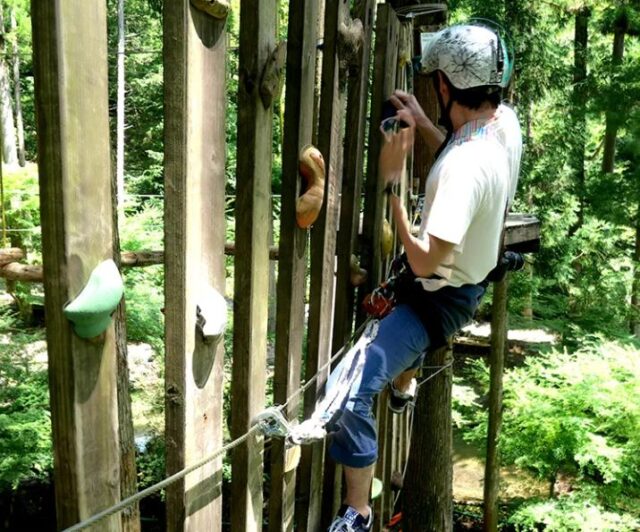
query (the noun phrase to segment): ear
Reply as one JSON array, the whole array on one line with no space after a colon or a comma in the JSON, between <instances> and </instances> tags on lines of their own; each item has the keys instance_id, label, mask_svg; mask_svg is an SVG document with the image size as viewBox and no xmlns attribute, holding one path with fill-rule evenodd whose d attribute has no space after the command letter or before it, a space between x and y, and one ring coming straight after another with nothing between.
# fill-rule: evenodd
<instances>
[{"instance_id":1,"label":"ear","mask_svg":"<svg viewBox=\"0 0 640 532\"><path fill-rule=\"evenodd\" d=\"M444 100L445 96L448 99L450 96L449 86L448 85L445 81L443 73L439 71L437 72L438 78L438 84L439 90Z\"/></svg>"}]
</instances>

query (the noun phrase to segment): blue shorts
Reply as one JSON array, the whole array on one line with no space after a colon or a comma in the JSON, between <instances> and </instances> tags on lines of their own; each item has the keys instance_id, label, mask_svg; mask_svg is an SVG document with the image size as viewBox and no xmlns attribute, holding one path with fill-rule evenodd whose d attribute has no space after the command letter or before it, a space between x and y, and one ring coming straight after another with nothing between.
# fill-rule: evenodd
<instances>
[{"instance_id":1,"label":"blue shorts","mask_svg":"<svg viewBox=\"0 0 640 532\"><path fill-rule=\"evenodd\" d=\"M361 468L375 463L378 452L376 426L373 410L374 397L391 381L408 369L419 367L428 349L441 346L441 339L450 336L471 320L485 290L481 285L466 285L459 288L447 287L447 291L440 294L441 298L433 297L437 292L425 293L430 300L429 306L417 308L409 304L399 304L388 316L381 320L377 334L367 348L365 363L360 377L351 388L346 404L336 424L329 450L330 455L338 462L350 467ZM439 337L434 343L429 335ZM433 320L425 327L425 320Z\"/></svg>"}]
</instances>

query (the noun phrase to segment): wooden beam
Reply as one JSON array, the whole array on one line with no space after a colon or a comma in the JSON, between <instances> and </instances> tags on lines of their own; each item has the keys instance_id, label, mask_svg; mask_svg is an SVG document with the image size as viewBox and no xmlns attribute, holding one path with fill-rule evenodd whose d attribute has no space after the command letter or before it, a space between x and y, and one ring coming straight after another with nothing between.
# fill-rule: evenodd
<instances>
[{"instance_id":1,"label":"wooden beam","mask_svg":"<svg viewBox=\"0 0 640 532\"><path fill-rule=\"evenodd\" d=\"M109 125L106 4L81 0L33 0L31 6L34 52L34 66L42 229L50 393L54 451L54 482L56 489L57 528L66 528L118 502L120 498L115 338L113 324L108 328L103 341L92 343L76 337L62 312L65 303L77 296L98 264L113 256ZM100 530L117 531L121 529L120 516L113 515L100 523Z\"/></svg>"},{"instance_id":2,"label":"wooden beam","mask_svg":"<svg viewBox=\"0 0 640 532\"><path fill-rule=\"evenodd\" d=\"M286 99L285 103L284 144L288 149L284 150L282 158L282 197L280 231L280 250L278 270L274 382L274 403L283 405L300 384L305 314L305 276L307 231L299 228L296 223L296 202L300 189L300 183L298 155L304 146L311 142L314 128L314 98L317 34L318 4L317 0L291 0L289 7L289 22L287 42ZM286 454L283 443L276 439L272 444L271 490L269 521L269 532L294 531L295 490L296 480L296 470L285 472ZM290 407L286 413L288 419L295 417L296 410Z\"/></svg>"},{"instance_id":3,"label":"wooden beam","mask_svg":"<svg viewBox=\"0 0 640 532\"><path fill-rule=\"evenodd\" d=\"M0 267L13 262L18 262L24 258L24 252L19 248L5 248L0 250Z\"/></svg>"},{"instance_id":4,"label":"wooden beam","mask_svg":"<svg viewBox=\"0 0 640 532\"><path fill-rule=\"evenodd\" d=\"M196 330L196 310L201 296L208 287L224 292L224 249L225 131L225 73L226 39L225 24L193 7L188 0L164 2L164 35L165 197L165 325L166 367L165 371L166 453L167 474L172 474L219 449L222 444L222 407L223 345L207 344ZM167 530L220 530L222 520L221 507L222 458L202 467L168 488L166 494Z\"/></svg>"},{"instance_id":5,"label":"wooden beam","mask_svg":"<svg viewBox=\"0 0 640 532\"><path fill-rule=\"evenodd\" d=\"M236 222L236 244L234 298L234 341L232 383L232 438L239 438L251 428L251 420L265 407L265 384L269 273L268 255L269 241L272 153L272 107L264 105L260 93L260 82L270 57L276 46L275 38L277 11L277 0L241 0L238 100L238 136ZM231 529L235 531L262 531L263 499L263 437L255 435L233 451L231 499Z\"/></svg>"},{"instance_id":6,"label":"wooden beam","mask_svg":"<svg viewBox=\"0 0 640 532\"><path fill-rule=\"evenodd\" d=\"M507 297L508 277L493 285L493 294L491 332L490 377L489 402L489 412L486 459L485 464L484 489L484 528L488 531L497 531L499 519L498 510L498 499L500 466L499 453L499 439L502 420L502 400L504 363L507 340Z\"/></svg>"},{"instance_id":7,"label":"wooden beam","mask_svg":"<svg viewBox=\"0 0 640 532\"><path fill-rule=\"evenodd\" d=\"M340 26L349 23L349 3L342 0L327 0L325 8L325 23L323 57L322 91L321 95L318 134L318 146L324 158L326 172L324 201L320 215L311 232L311 259L307 364L305 368L306 379L310 379L330 359L334 290L336 236L342 173L343 114L346 101L346 72L341 61L344 56L338 44ZM321 526L324 455L324 441L303 448L300 470L300 486L297 512L299 530L316 531ZM317 395L323 388L328 374L326 369L305 395L305 418L313 412Z\"/></svg>"}]
</instances>

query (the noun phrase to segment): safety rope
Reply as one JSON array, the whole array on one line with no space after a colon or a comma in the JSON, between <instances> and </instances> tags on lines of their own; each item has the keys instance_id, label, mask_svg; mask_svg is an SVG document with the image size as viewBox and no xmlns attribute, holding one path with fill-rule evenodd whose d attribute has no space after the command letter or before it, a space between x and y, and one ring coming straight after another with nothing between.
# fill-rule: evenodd
<instances>
[{"instance_id":1,"label":"safety rope","mask_svg":"<svg viewBox=\"0 0 640 532\"><path fill-rule=\"evenodd\" d=\"M135 494L71 527L67 528L62 532L73 532L85 529L92 525L97 523L110 516L116 514L146 497L180 480L192 472L200 468L245 442L251 436L262 429L261 424L254 424L247 432L236 439L228 443L212 454L157 483ZM353 341L355 337L360 335L372 318L368 318L353 334L347 343L339 350L324 364L319 368L313 376L290 395L285 403L277 407L278 412L283 413L293 400L305 392L317 381L318 377L336 361ZM452 365L451 361L448 365L442 366L435 372L424 379L418 384L417 389L425 383L433 378L439 373Z\"/></svg>"},{"instance_id":2,"label":"safety rope","mask_svg":"<svg viewBox=\"0 0 640 532\"><path fill-rule=\"evenodd\" d=\"M190 466L159 482L133 495L126 498L119 503L75 525L64 530L63 532L72 532L84 529L134 504L140 500L166 487L183 478L190 473L198 469L246 441L249 437L260 429L259 425L254 425L250 430L240 437L224 446L211 455L204 458Z\"/></svg>"},{"instance_id":3,"label":"safety rope","mask_svg":"<svg viewBox=\"0 0 640 532\"><path fill-rule=\"evenodd\" d=\"M148 496L172 484L243 443L252 435L261 430L260 424L255 424L246 433L227 444L214 453L204 458L188 467L161 481L135 494L71 527L67 528L62 532L72 532L82 530L108 517L121 511ZM284 404L277 408L282 413L294 399L305 392L317 380L321 373L329 367L344 351L351 343L355 337L359 335L370 320L368 318L354 333L346 344L325 363L317 371L306 383L293 392Z\"/></svg>"}]
</instances>

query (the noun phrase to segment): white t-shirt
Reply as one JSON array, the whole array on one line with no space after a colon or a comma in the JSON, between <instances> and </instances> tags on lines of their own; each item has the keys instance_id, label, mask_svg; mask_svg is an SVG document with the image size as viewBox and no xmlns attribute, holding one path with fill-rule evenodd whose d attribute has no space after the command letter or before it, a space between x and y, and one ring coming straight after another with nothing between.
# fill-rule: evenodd
<instances>
[{"instance_id":1,"label":"white t-shirt","mask_svg":"<svg viewBox=\"0 0 640 532\"><path fill-rule=\"evenodd\" d=\"M521 154L521 139L518 122L512 110L505 106L500 106L493 119L468 122L456 132L450 142L433 166L427 179L425 191L425 200L419 237L423 239L429 234L456 245L453 251L434 272L440 279L419 279L425 289L432 291L448 285L453 286L478 283L483 280L496 263L507 201L511 201L515 193Z\"/></svg>"}]
</instances>

